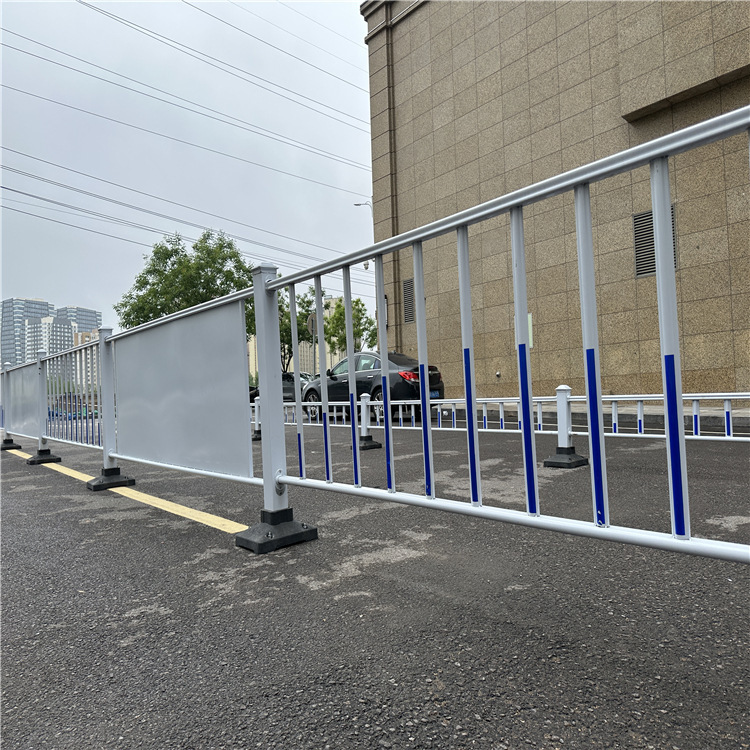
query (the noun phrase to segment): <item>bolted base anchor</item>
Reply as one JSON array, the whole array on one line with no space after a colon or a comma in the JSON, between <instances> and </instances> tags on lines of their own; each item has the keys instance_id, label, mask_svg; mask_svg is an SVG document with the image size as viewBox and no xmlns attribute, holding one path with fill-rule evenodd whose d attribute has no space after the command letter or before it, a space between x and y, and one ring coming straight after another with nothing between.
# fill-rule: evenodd
<instances>
[{"instance_id":1,"label":"bolted base anchor","mask_svg":"<svg viewBox=\"0 0 750 750\"><path fill-rule=\"evenodd\" d=\"M575 453L575 449L573 446L569 447L561 447L557 446L556 455L547 458L543 463L544 467L561 468L575 468L588 465L588 459Z\"/></svg>"},{"instance_id":2,"label":"bolted base anchor","mask_svg":"<svg viewBox=\"0 0 750 750\"><path fill-rule=\"evenodd\" d=\"M253 442L257 441L261 441L262 437L260 429L253 431L251 439Z\"/></svg>"},{"instance_id":3,"label":"bolted base anchor","mask_svg":"<svg viewBox=\"0 0 750 750\"><path fill-rule=\"evenodd\" d=\"M26 460L27 465L36 465L48 463L61 462L61 457L51 454L51 449L39 449L36 455Z\"/></svg>"},{"instance_id":4,"label":"bolted base anchor","mask_svg":"<svg viewBox=\"0 0 750 750\"><path fill-rule=\"evenodd\" d=\"M276 511L261 510L261 522L240 533L235 536L236 546L246 548L258 554L264 554L280 548L301 542L314 540L318 538L317 528L294 520L292 507Z\"/></svg>"},{"instance_id":5,"label":"bolted base anchor","mask_svg":"<svg viewBox=\"0 0 750 750\"><path fill-rule=\"evenodd\" d=\"M110 489L118 487L131 486L135 484L135 479L120 475L120 468L102 468L100 476L87 482L87 489L94 491L98 491Z\"/></svg>"},{"instance_id":6,"label":"bolted base anchor","mask_svg":"<svg viewBox=\"0 0 750 750\"><path fill-rule=\"evenodd\" d=\"M370 434L366 436L360 436L359 447L360 451L373 449L382 448L382 444L374 440Z\"/></svg>"},{"instance_id":7,"label":"bolted base anchor","mask_svg":"<svg viewBox=\"0 0 750 750\"><path fill-rule=\"evenodd\" d=\"M14 442L13 438L5 438L0 445L0 450L4 451L5 450L21 450L22 446Z\"/></svg>"}]
</instances>

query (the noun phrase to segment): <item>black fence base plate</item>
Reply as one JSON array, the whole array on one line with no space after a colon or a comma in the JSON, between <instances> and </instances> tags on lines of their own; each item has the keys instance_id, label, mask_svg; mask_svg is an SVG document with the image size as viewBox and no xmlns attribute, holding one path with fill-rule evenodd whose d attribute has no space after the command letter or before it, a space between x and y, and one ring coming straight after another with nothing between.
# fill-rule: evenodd
<instances>
[{"instance_id":1,"label":"black fence base plate","mask_svg":"<svg viewBox=\"0 0 750 750\"><path fill-rule=\"evenodd\" d=\"M16 443L10 438L5 438L0 445L0 450L4 451L5 450L21 450L22 446Z\"/></svg>"},{"instance_id":2,"label":"black fence base plate","mask_svg":"<svg viewBox=\"0 0 750 750\"><path fill-rule=\"evenodd\" d=\"M368 436L360 437L359 446L360 451L365 450L375 449L382 448L382 444L372 438L372 436Z\"/></svg>"},{"instance_id":3,"label":"black fence base plate","mask_svg":"<svg viewBox=\"0 0 750 750\"><path fill-rule=\"evenodd\" d=\"M119 468L102 468L100 476L87 482L87 489L94 491L99 491L126 486L132 486L136 483L135 479L121 475Z\"/></svg>"},{"instance_id":4,"label":"black fence base plate","mask_svg":"<svg viewBox=\"0 0 750 750\"><path fill-rule=\"evenodd\" d=\"M575 447L568 448L558 447L555 455L544 460L543 464L545 467L558 468L576 468L588 465L588 459L575 453Z\"/></svg>"},{"instance_id":5,"label":"black fence base plate","mask_svg":"<svg viewBox=\"0 0 750 750\"><path fill-rule=\"evenodd\" d=\"M51 454L51 449L42 449L37 451L37 454L26 460L27 465L37 465L41 464L61 462L61 457Z\"/></svg>"},{"instance_id":6,"label":"black fence base plate","mask_svg":"<svg viewBox=\"0 0 750 750\"><path fill-rule=\"evenodd\" d=\"M261 441L262 437L261 430L254 430L251 439L253 442L257 441Z\"/></svg>"},{"instance_id":7,"label":"black fence base plate","mask_svg":"<svg viewBox=\"0 0 750 750\"><path fill-rule=\"evenodd\" d=\"M264 554L288 546L302 542L316 540L318 537L317 528L294 520L292 507L277 511L261 510L261 522L240 533L235 536L236 546L248 549L258 554Z\"/></svg>"}]
</instances>

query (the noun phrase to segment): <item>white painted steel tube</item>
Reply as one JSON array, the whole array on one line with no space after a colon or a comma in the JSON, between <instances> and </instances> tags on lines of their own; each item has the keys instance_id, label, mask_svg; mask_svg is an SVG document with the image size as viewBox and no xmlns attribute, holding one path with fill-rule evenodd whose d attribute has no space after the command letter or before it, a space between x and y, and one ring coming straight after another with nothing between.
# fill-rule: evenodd
<instances>
[{"instance_id":1,"label":"white painted steel tube","mask_svg":"<svg viewBox=\"0 0 750 750\"><path fill-rule=\"evenodd\" d=\"M349 266L343 267L343 288L348 368L349 411L353 467L353 476L355 488L360 486L360 461L359 438L357 432L357 397L355 359L355 346L353 326L353 313L351 289L351 279Z\"/></svg>"},{"instance_id":2,"label":"white painted steel tube","mask_svg":"<svg viewBox=\"0 0 750 750\"><path fill-rule=\"evenodd\" d=\"M304 480L289 476L279 476L278 481L283 484L326 490L349 495L396 502L449 512L586 537L708 557L746 564L750 564L750 546L722 541L696 538L684 540L665 533L616 526L602 527L589 522L550 516L532 515L519 511L438 498L432 498L400 492L394 493L366 487L356 488L347 485L308 479Z\"/></svg>"},{"instance_id":3,"label":"white painted steel tube","mask_svg":"<svg viewBox=\"0 0 750 750\"><path fill-rule=\"evenodd\" d=\"M385 295L383 260L382 256L376 256L375 261L376 303L378 342L378 349L381 361L381 383L383 403L384 433L387 487L390 492L395 491L395 471L392 435L390 393L390 366L388 354L386 322L387 318L387 301Z\"/></svg>"},{"instance_id":4,"label":"white painted steel tube","mask_svg":"<svg viewBox=\"0 0 750 750\"><path fill-rule=\"evenodd\" d=\"M567 449L572 447L572 436L571 432L572 424L570 403L569 399L572 389L566 385L560 385L556 390L557 428L557 447Z\"/></svg>"},{"instance_id":5,"label":"white painted steel tube","mask_svg":"<svg viewBox=\"0 0 750 750\"><path fill-rule=\"evenodd\" d=\"M330 431L328 410L329 406L327 382L326 351L324 323L324 308L321 277L317 275L314 280L316 313L316 329L318 341L318 364L320 375L321 389L320 406L318 412L318 418L322 421L324 437L324 457L326 481L332 481L332 465Z\"/></svg>"},{"instance_id":6,"label":"white painted steel tube","mask_svg":"<svg viewBox=\"0 0 750 750\"><path fill-rule=\"evenodd\" d=\"M732 415L731 408L732 410L731 400L727 399L724 402L725 431L725 436L731 437L733 433L732 428Z\"/></svg>"},{"instance_id":7,"label":"white painted steel tube","mask_svg":"<svg viewBox=\"0 0 750 750\"><path fill-rule=\"evenodd\" d=\"M123 454L111 453L108 458L115 459L172 470L208 477L228 480L260 487L264 487L264 479L260 477L246 477L202 470L171 464L134 457ZM278 475L275 479L279 480L282 475ZM301 479L298 481L311 481Z\"/></svg>"},{"instance_id":8,"label":"white painted steel tube","mask_svg":"<svg viewBox=\"0 0 750 750\"><path fill-rule=\"evenodd\" d=\"M662 367L663 390L665 401L665 430L667 437L667 449L672 525L672 531L676 537L686 539L690 537L690 523L683 412L682 387L676 285L674 262L674 247L668 165L668 157L661 157L651 162L650 169L656 267L657 297Z\"/></svg>"},{"instance_id":9,"label":"white painted steel tube","mask_svg":"<svg viewBox=\"0 0 750 750\"><path fill-rule=\"evenodd\" d=\"M471 494L471 503L482 504L482 494L477 417L476 413L475 386L476 381L473 342L473 327L471 301L471 287L468 228L464 226L457 229L457 240L459 299L462 346L462 361L465 401L465 414L467 430L467 444Z\"/></svg>"},{"instance_id":10,"label":"white painted steel tube","mask_svg":"<svg viewBox=\"0 0 750 750\"><path fill-rule=\"evenodd\" d=\"M268 263L262 263L253 268L253 284L256 291L255 298L256 340L258 356L259 378L262 395L262 432L261 451L262 455L264 510L272 512L288 508L288 495L285 487L276 484L276 474L287 474L284 424L283 419L283 396L281 375L278 291L265 291L265 282L277 274L277 267Z\"/></svg>"},{"instance_id":11,"label":"white painted steel tube","mask_svg":"<svg viewBox=\"0 0 750 750\"><path fill-rule=\"evenodd\" d=\"M47 404L46 389L46 362L42 360L46 355L46 351L40 350L37 353L38 393L38 424L37 428L38 450L41 451L44 447L46 440Z\"/></svg>"},{"instance_id":12,"label":"white painted steel tube","mask_svg":"<svg viewBox=\"0 0 750 750\"><path fill-rule=\"evenodd\" d=\"M296 291L295 285L291 284L288 289L292 344L292 353L294 365L295 418L297 429L297 448L299 477L306 477L306 466L304 445L303 413L302 409L300 368L298 326L297 318Z\"/></svg>"},{"instance_id":13,"label":"white painted steel tube","mask_svg":"<svg viewBox=\"0 0 750 750\"><path fill-rule=\"evenodd\" d=\"M594 523L605 527L610 524L602 402L596 295L595 269L589 184L581 184L574 189L575 214L583 349L586 391L587 413L589 428L589 446L591 486Z\"/></svg>"},{"instance_id":14,"label":"white painted steel tube","mask_svg":"<svg viewBox=\"0 0 750 750\"><path fill-rule=\"evenodd\" d=\"M100 379L100 406L99 413L102 429L103 469L117 468L117 462L109 455L117 450L115 419L115 397L114 360L116 343L108 340L112 332L112 328L99 328L99 359L101 368Z\"/></svg>"},{"instance_id":15,"label":"white painted steel tube","mask_svg":"<svg viewBox=\"0 0 750 750\"><path fill-rule=\"evenodd\" d=\"M523 209L515 206L511 211L510 224L515 317L515 328L520 394L518 417L522 435L527 512L531 515L539 515L538 482L536 467L536 453L533 418L532 390L529 345L529 335L523 217Z\"/></svg>"},{"instance_id":16,"label":"white painted steel tube","mask_svg":"<svg viewBox=\"0 0 750 750\"><path fill-rule=\"evenodd\" d=\"M700 401L697 399L692 399L692 414L693 418L692 420L693 436L700 436Z\"/></svg>"}]
</instances>

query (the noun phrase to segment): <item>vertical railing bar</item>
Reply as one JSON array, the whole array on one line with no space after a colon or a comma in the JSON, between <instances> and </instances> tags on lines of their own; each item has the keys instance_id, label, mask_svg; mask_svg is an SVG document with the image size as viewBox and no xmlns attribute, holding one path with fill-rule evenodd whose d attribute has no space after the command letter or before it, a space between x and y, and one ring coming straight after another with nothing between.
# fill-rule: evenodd
<instances>
[{"instance_id":1,"label":"vertical railing bar","mask_svg":"<svg viewBox=\"0 0 750 750\"><path fill-rule=\"evenodd\" d=\"M589 185L585 183L574 188L575 219L576 229L580 299L588 426L589 451L591 466L591 485L594 520L596 525L606 527L610 525L601 385L601 380L593 239Z\"/></svg>"},{"instance_id":2,"label":"vertical railing bar","mask_svg":"<svg viewBox=\"0 0 750 750\"><path fill-rule=\"evenodd\" d=\"M540 400L537 404L537 419L538 431L543 431L543 414L542 403Z\"/></svg>"},{"instance_id":3,"label":"vertical railing bar","mask_svg":"<svg viewBox=\"0 0 750 750\"><path fill-rule=\"evenodd\" d=\"M724 402L725 428L725 437L732 437L732 415L731 410L732 408L730 399L725 399Z\"/></svg>"},{"instance_id":4,"label":"vertical railing bar","mask_svg":"<svg viewBox=\"0 0 750 750\"><path fill-rule=\"evenodd\" d=\"M505 417L504 410L504 403L500 401L498 412L499 412L498 417L499 415L500 429L503 430L504 428Z\"/></svg>"},{"instance_id":5,"label":"vertical railing bar","mask_svg":"<svg viewBox=\"0 0 750 750\"><path fill-rule=\"evenodd\" d=\"M324 322L324 309L322 293L322 284L320 275L314 278L316 313L316 325L318 340L318 354L321 383L321 406L319 410L319 421L322 416L324 445L325 473L327 482L332 482L331 440L328 419L328 410L329 406L326 367L326 352Z\"/></svg>"},{"instance_id":6,"label":"vertical railing bar","mask_svg":"<svg viewBox=\"0 0 750 750\"><path fill-rule=\"evenodd\" d=\"M637 403L637 428L638 434L644 434L644 403L641 399Z\"/></svg>"},{"instance_id":7,"label":"vertical railing bar","mask_svg":"<svg viewBox=\"0 0 750 750\"><path fill-rule=\"evenodd\" d=\"M306 478L306 465L304 445L304 436L302 412L301 387L298 328L296 298L296 288L294 284L290 284L288 288L292 346L292 353L294 364L295 417L297 437L298 471L301 478Z\"/></svg>"},{"instance_id":8,"label":"vertical railing bar","mask_svg":"<svg viewBox=\"0 0 750 750\"><path fill-rule=\"evenodd\" d=\"M693 427L693 436L700 436L700 401L697 399L692 400Z\"/></svg>"},{"instance_id":9,"label":"vertical railing bar","mask_svg":"<svg viewBox=\"0 0 750 750\"><path fill-rule=\"evenodd\" d=\"M611 402L612 416L612 433L617 435L618 431L619 414L618 401L615 400Z\"/></svg>"},{"instance_id":10,"label":"vertical railing bar","mask_svg":"<svg viewBox=\"0 0 750 750\"><path fill-rule=\"evenodd\" d=\"M349 407L353 468L354 487L361 487L360 470L360 462L359 439L357 425L357 395L355 357L355 346L353 324L353 314L350 267L346 266L342 269L343 277L343 285L348 372Z\"/></svg>"},{"instance_id":11,"label":"vertical railing bar","mask_svg":"<svg viewBox=\"0 0 750 750\"><path fill-rule=\"evenodd\" d=\"M375 260L376 300L378 341L378 349L381 361L381 380L384 428L387 488L390 492L395 492L395 470L394 461L391 417L390 378L390 362L388 356L386 322L387 314L383 262L382 255L377 255Z\"/></svg>"},{"instance_id":12,"label":"vertical railing bar","mask_svg":"<svg viewBox=\"0 0 750 750\"><path fill-rule=\"evenodd\" d=\"M523 207L518 206L511 208L510 219L515 318L515 327L520 391L519 412L518 416L522 434L527 511L531 515L539 515L538 490L538 481L536 467L536 453L532 411L532 390L530 360L526 269L525 258L523 216Z\"/></svg>"},{"instance_id":13,"label":"vertical railing bar","mask_svg":"<svg viewBox=\"0 0 750 750\"><path fill-rule=\"evenodd\" d=\"M672 534L677 538L690 538L690 526L683 411L679 333L674 258L674 241L672 224L668 161L668 157L661 157L651 161L650 170L656 265L657 295L665 413L665 422L671 507Z\"/></svg>"},{"instance_id":14,"label":"vertical railing bar","mask_svg":"<svg viewBox=\"0 0 750 750\"><path fill-rule=\"evenodd\" d=\"M426 324L426 308L424 280L423 248L421 242L415 242L413 246L414 299L419 369L420 404L422 419L422 443L425 495L432 498L436 497L433 476L433 468L434 464L431 425L432 419L430 401L429 366L427 333ZM438 405L438 428L440 425L440 409Z\"/></svg>"},{"instance_id":15,"label":"vertical railing bar","mask_svg":"<svg viewBox=\"0 0 750 750\"><path fill-rule=\"evenodd\" d=\"M467 434L467 444L471 489L471 504L479 506L482 502L481 471L480 465L478 426L476 416L476 387L471 296L471 286L468 227L462 226L457 228L457 241L459 300L462 346L462 361L464 381L465 411Z\"/></svg>"}]
</instances>

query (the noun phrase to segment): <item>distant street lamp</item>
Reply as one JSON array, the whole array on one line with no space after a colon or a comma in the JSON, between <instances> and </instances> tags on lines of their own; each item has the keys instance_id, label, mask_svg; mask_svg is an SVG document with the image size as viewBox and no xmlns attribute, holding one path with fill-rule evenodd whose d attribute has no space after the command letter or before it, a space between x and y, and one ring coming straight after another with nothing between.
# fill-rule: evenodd
<instances>
[{"instance_id":1,"label":"distant street lamp","mask_svg":"<svg viewBox=\"0 0 750 750\"><path fill-rule=\"evenodd\" d=\"M358 206L365 206L365 205L369 206L372 215L374 216L373 206L371 201L364 201L366 202L356 203L353 205Z\"/></svg>"}]
</instances>

